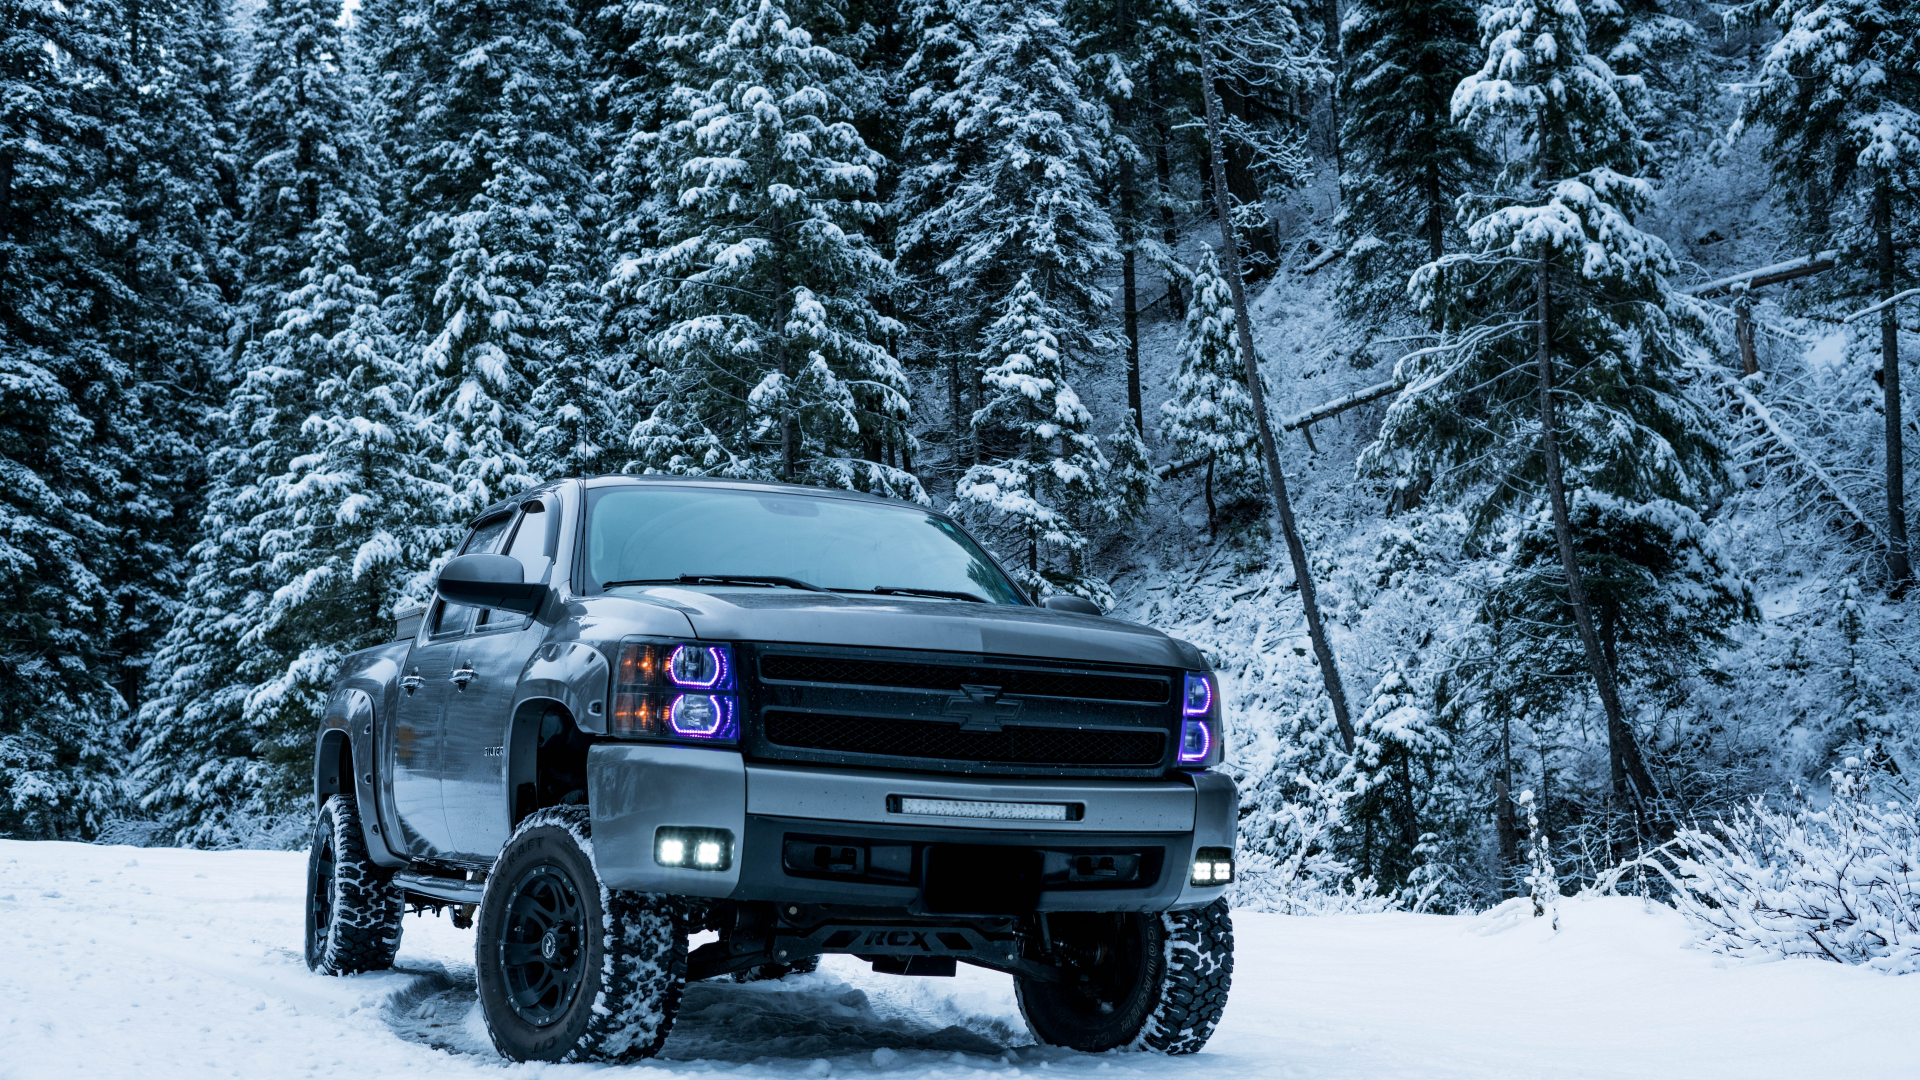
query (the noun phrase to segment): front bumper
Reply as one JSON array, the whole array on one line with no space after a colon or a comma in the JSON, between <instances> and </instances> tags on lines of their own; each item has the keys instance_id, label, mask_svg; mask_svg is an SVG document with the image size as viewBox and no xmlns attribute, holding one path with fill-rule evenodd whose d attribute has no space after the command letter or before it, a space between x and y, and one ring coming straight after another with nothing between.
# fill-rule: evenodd
<instances>
[{"instance_id":1,"label":"front bumper","mask_svg":"<svg viewBox=\"0 0 1920 1080\"><path fill-rule=\"evenodd\" d=\"M736 751L636 743L600 744L590 751L588 769L595 867L608 887L688 896L925 911L923 880L930 848L963 844L970 851L1002 847L1042 868L1036 911L1154 911L1203 906L1224 894L1224 886L1192 886L1187 873L1198 847L1234 847L1238 797L1231 779L1215 773L1180 774L1163 781L1002 780L746 763ZM659 865L654 859L656 832L662 828L724 829L736 838L736 849L727 870L701 870ZM970 802L1065 804L1072 808L1068 819L1043 821L972 818L937 811L952 799ZM795 858L796 844L863 851L854 870L815 867Z\"/></svg>"}]
</instances>

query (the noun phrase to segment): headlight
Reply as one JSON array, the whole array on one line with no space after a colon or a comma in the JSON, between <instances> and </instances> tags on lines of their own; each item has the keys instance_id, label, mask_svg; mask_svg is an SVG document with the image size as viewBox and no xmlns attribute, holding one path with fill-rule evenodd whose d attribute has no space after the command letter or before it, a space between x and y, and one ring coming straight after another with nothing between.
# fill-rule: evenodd
<instances>
[{"instance_id":1,"label":"headlight","mask_svg":"<svg viewBox=\"0 0 1920 1080\"><path fill-rule=\"evenodd\" d=\"M678 738L711 742L735 742L738 737L738 702L731 649L728 645L697 642L629 641L621 645L615 672L609 734L630 738Z\"/></svg>"},{"instance_id":2,"label":"headlight","mask_svg":"<svg viewBox=\"0 0 1920 1080\"><path fill-rule=\"evenodd\" d=\"M1216 684L1211 673L1188 672L1185 676L1178 762L1181 766L1204 768L1219 764L1223 758L1223 736L1222 713Z\"/></svg>"}]
</instances>

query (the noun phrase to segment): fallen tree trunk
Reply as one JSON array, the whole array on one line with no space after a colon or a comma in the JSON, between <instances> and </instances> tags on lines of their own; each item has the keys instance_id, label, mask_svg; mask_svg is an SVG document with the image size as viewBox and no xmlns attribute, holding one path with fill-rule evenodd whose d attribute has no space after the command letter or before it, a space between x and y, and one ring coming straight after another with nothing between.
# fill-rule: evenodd
<instances>
[{"instance_id":1,"label":"fallen tree trunk","mask_svg":"<svg viewBox=\"0 0 1920 1080\"><path fill-rule=\"evenodd\" d=\"M1742 291L1748 291L1830 270L1836 265L1838 250L1827 250L1810 256L1758 268L1683 290L1688 294L1702 299Z\"/></svg>"},{"instance_id":2,"label":"fallen tree trunk","mask_svg":"<svg viewBox=\"0 0 1920 1080\"><path fill-rule=\"evenodd\" d=\"M1355 392L1303 412L1283 422L1282 428L1289 431L1300 429L1358 406L1373 401L1402 389L1406 383L1395 380L1390 380Z\"/></svg>"}]
</instances>

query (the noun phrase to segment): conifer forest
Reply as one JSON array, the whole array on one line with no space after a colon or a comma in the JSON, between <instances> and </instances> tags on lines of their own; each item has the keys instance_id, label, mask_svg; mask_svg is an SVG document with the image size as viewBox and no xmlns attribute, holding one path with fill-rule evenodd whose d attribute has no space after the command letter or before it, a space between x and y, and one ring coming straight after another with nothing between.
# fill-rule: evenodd
<instances>
[{"instance_id":1,"label":"conifer forest","mask_svg":"<svg viewBox=\"0 0 1920 1080\"><path fill-rule=\"evenodd\" d=\"M0 836L228 847L302 847L310 831L313 733L340 658L388 639L479 509L551 477L650 472L791 481L923 502L961 518L1033 593L1069 593L1197 644L1222 678L1241 805L1239 905L1277 911L1482 909L1515 896L1593 886L1674 896L1739 940L1738 897L1773 888L1789 909L1818 889L1768 876L1782 844L1842 817L1920 859L1920 606L1908 529L1920 411L1901 384L1920 356L1920 3L1869 0L357 0L0 0Z\"/></svg>"}]
</instances>

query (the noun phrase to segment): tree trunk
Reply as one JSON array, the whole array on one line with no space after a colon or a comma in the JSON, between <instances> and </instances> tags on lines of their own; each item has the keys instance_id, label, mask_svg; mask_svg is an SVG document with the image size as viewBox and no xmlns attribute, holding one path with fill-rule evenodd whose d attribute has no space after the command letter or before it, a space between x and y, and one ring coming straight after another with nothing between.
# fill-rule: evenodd
<instances>
[{"instance_id":1,"label":"tree trunk","mask_svg":"<svg viewBox=\"0 0 1920 1080\"><path fill-rule=\"evenodd\" d=\"M1515 867L1519 862L1517 813L1511 794L1512 774L1512 761L1510 719L1503 714L1501 722L1501 763L1495 779L1496 795L1496 828L1500 855L1503 868Z\"/></svg>"},{"instance_id":2,"label":"tree trunk","mask_svg":"<svg viewBox=\"0 0 1920 1080\"><path fill-rule=\"evenodd\" d=\"M1911 577L1904 497L1903 421L1899 379L1899 357L1895 305L1888 303L1880 313L1885 423L1888 521L1888 573L1890 589L1896 596L1904 591ZM1884 169L1878 169L1873 199L1873 216L1882 302L1894 296L1896 263L1892 233L1890 184Z\"/></svg>"},{"instance_id":3,"label":"tree trunk","mask_svg":"<svg viewBox=\"0 0 1920 1080\"><path fill-rule=\"evenodd\" d=\"M1229 284L1235 310L1237 335L1242 353L1249 394L1272 493L1299 588L1311 641L1346 752L1354 752L1356 739L1343 688L1320 615L1306 553L1296 527L1271 425L1267 415L1238 253L1238 242L1227 200L1227 183L1218 101L1214 93L1215 83L1205 12L1198 19L1202 65L1202 85L1209 136L1215 206L1222 233L1221 267Z\"/></svg>"},{"instance_id":4,"label":"tree trunk","mask_svg":"<svg viewBox=\"0 0 1920 1080\"><path fill-rule=\"evenodd\" d=\"M782 378L782 390L788 401L782 408L787 412L781 423L782 478L790 483L794 478L797 457L798 425L791 408L792 376L789 353L785 336L785 327L789 320L788 307L789 300L781 247L785 243L784 215L777 207L772 214L771 229L775 238L773 298L772 326L776 367Z\"/></svg>"},{"instance_id":5,"label":"tree trunk","mask_svg":"<svg viewBox=\"0 0 1920 1080\"><path fill-rule=\"evenodd\" d=\"M1345 70L1344 51L1341 36L1341 16L1339 0L1325 0L1323 11L1327 50L1334 63L1333 77L1328 84L1328 98L1331 128L1331 145L1336 171L1336 188L1344 195L1344 162L1342 140L1342 105L1341 92Z\"/></svg>"},{"instance_id":6,"label":"tree trunk","mask_svg":"<svg viewBox=\"0 0 1920 1080\"><path fill-rule=\"evenodd\" d=\"M1159 191L1159 216L1163 243L1171 256L1178 252L1178 231L1172 203L1174 195L1169 146L1171 132L1163 112L1155 122L1156 136L1156 167ZM1169 307L1176 318L1184 318L1186 311L1186 299L1176 278L1169 273L1167 284Z\"/></svg>"},{"instance_id":7,"label":"tree trunk","mask_svg":"<svg viewBox=\"0 0 1920 1080\"><path fill-rule=\"evenodd\" d=\"M1123 161L1121 169L1121 235L1123 246L1123 323L1126 340L1127 385L1128 401L1137 433L1144 438L1144 427L1140 359L1136 266L1137 259L1133 161L1130 156Z\"/></svg>"},{"instance_id":8,"label":"tree trunk","mask_svg":"<svg viewBox=\"0 0 1920 1080\"><path fill-rule=\"evenodd\" d=\"M949 394L948 404L951 456L956 468L971 464L966 452L967 440L971 425L963 410L962 365L961 359L956 355L949 358L948 384Z\"/></svg>"},{"instance_id":9,"label":"tree trunk","mask_svg":"<svg viewBox=\"0 0 1920 1080\"><path fill-rule=\"evenodd\" d=\"M1554 363L1551 348L1550 254L1542 250L1536 270L1536 317L1539 406L1543 452L1551 512L1570 604L1578 633L1607 718L1614 793L1628 799L1643 814L1654 789L1624 716L1612 670L1596 633L1572 536L1553 406Z\"/></svg>"},{"instance_id":10,"label":"tree trunk","mask_svg":"<svg viewBox=\"0 0 1920 1080\"><path fill-rule=\"evenodd\" d=\"M1264 209L1264 197L1259 183L1253 172L1251 151L1243 146L1225 146L1224 188L1236 203ZM1207 83L1214 91L1216 107L1224 109L1243 122L1251 121L1251 104L1233 79L1216 76ZM1269 265L1277 260L1278 248L1270 231L1258 229L1250 232L1244 241L1250 255Z\"/></svg>"},{"instance_id":11,"label":"tree trunk","mask_svg":"<svg viewBox=\"0 0 1920 1080\"><path fill-rule=\"evenodd\" d=\"M1211 455L1207 458L1204 486L1205 500L1208 512L1208 527L1210 543L1217 539L1216 527L1217 513L1214 492L1214 481L1215 455Z\"/></svg>"},{"instance_id":12,"label":"tree trunk","mask_svg":"<svg viewBox=\"0 0 1920 1080\"><path fill-rule=\"evenodd\" d=\"M1424 200L1426 204L1425 227L1429 251L1429 261L1438 262L1444 254L1444 231L1450 208L1443 192L1437 155L1429 147L1425 172L1422 183ZM1423 119L1423 131L1431 132L1438 122L1430 107Z\"/></svg>"}]
</instances>

